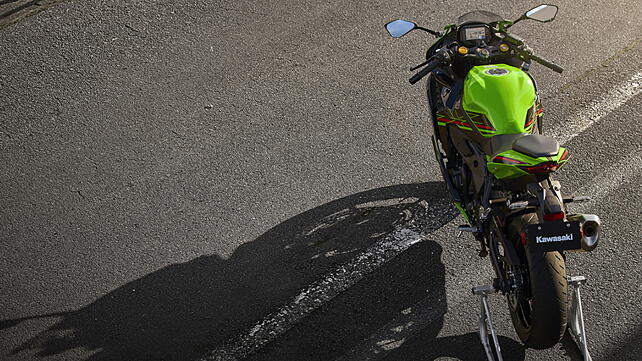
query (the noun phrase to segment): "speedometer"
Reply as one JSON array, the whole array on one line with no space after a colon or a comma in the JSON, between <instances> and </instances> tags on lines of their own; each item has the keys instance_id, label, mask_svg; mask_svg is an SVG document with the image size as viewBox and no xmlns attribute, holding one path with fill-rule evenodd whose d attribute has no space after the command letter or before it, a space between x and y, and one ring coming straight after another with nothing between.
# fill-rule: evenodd
<instances>
[{"instance_id":1,"label":"speedometer","mask_svg":"<svg viewBox=\"0 0 642 361\"><path fill-rule=\"evenodd\" d=\"M485 40L487 37L487 28L483 26L479 27L473 27L465 28L464 31L464 40L468 41L473 40Z\"/></svg>"}]
</instances>

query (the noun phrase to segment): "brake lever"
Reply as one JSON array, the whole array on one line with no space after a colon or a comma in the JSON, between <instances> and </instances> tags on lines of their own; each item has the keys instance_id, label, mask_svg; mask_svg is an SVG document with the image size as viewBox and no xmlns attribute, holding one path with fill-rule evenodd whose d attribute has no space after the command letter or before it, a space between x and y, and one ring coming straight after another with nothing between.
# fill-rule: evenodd
<instances>
[{"instance_id":1,"label":"brake lever","mask_svg":"<svg viewBox=\"0 0 642 361\"><path fill-rule=\"evenodd\" d=\"M528 45L524 44L522 45L515 48L515 49L519 58L524 61L531 61L531 56L533 53L533 51Z\"/></svg>"},{"instance_id":2,"label":"brake lever","mask_svg":"<svg viewBox=\"0 0 642 361\"><path fill-rule=\"evenodd\" d=\"M443 61L449 59L452 55L452 51L445 47L444 47L437 50L434 55L422 63L418 65L411 68L410 70L413 71L425 66L426 65L431 61L435 59L435 57L441 57Z\"/></svg>"}]
</instances>

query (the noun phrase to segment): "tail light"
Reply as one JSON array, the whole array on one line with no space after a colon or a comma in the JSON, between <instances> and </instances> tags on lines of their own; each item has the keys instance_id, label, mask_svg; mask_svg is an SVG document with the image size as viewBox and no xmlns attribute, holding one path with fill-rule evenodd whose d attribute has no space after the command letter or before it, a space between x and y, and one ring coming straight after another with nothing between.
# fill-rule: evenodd
<instances>
[{"instance_id":1,"label":"tail light","mask_svg":"<svg viewBox=\"0 0 642 361\"><path fill-rule=\"evenodd\" d=\"M503 156L495 156L491 161L491 162L496 163L511 164L515 165L526 164L525 162L507 157Z\"/></svg>"},{"instance_id":2,"label":"tail light","mask_svg":"<svg viewBox=\"0 0 642 361\"><path fill-rule=\"evenodd\" d=\"M547 221L563 220L565 216L564 212L556 212L558 213L554 213L544 214L544 220Z\"/></svg>"},{"instance_id":3,"label":"tail light","mask_svg":"<svg viewBox=\"0 0 642 361\"><path fill-rule=\"evenodd\" d=\"M520 167L520 168L528 173L532 174L536 174L549 173L556 171L560 166L561 165L556 162L545 162L539 164L535 166Z\"/></svg>"}]
</instances>

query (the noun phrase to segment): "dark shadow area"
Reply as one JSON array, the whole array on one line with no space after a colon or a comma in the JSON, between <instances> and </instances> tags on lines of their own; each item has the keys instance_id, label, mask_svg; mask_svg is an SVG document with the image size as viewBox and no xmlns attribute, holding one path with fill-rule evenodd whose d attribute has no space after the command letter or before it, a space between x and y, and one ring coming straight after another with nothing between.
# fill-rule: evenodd
<instances>
[{"instance_id":1,"label":"dark shadow area","mask_svg":"<svg viewBox=\"0 0 642 361\"><path fill-rule=\"evenodd\" d=\"M436 338L432 336L433 330L424 330L416 335L401 346L382 359L388 361L398 360L415 361L431 361L441 357L446 357L453 358L464 361L473 361L486 360L485 352L479 338L478 333L469 333L464 335ZM524 346L519 342L503 336L498 336L503 359L507 361L521 361L525 359L525 355Z\"/></svg>"},{"instance_id":2,"label":"dark shadow area","mask_svg":"<svg viewBox=\"0 0 642 361\"><path fill-rule=\"evenodd\" d=\"M20 0L1 0L0 3L0 5L3 5L19 1Z\"/></svg>"},{"instance_id":3,"label":"dark shadow area","mask_svg":"<svg viewBox=\"0 0 642 361\"><path fill-rule=\"evenodd\" d=\"M635 361L642 359L642 325L639 325L635 331L628 337L624 338L621 342L606 350L605 356L601 358L597 358L592 354L593 359L597 361ZM589 339L589 346L590 344L590 337Z\"/></svg>"},{"instance_id":4,"label":"dark shadow area","mask_svg":"<svg viewBox=\"0 0 642 361\"><path fill-rule=\"evenodd\" d=\"M2 19L19 12L25 9L35 6L39 4L39 0L34 0L29 2L28 2L21 5L13 9L7 11L0 14L0 19Z\"/></svg>"},{"instance_id":5,"label":"dark shadow area","mask_svg":"<svg viewBox=\"0 0 642 361\"><path fill-rule=\"evenodd\" d=\"M27 17L33 15L50 7L67 0L33 0L29 1L19 0L0 0L0 30Z\"/></svg>"},{"instance_id":6,"label":"dark shadow area","mask_svg":"<svg viewBox=\"0 0 642 361\"><path fill-rule=\"evenodd\" d=\"M447 309L445 289L445 267L441 260L442 247L434 241L425 241L415 245L373 272L352 287L322 306L286 333L250 357L249 360L308 360L312 361L333 360L347 353L365 341L367 353L370 348L377 348L377 342L393 343L400 337L400 333L390 332L391 327L402 330L410 321L415 325L422 321L430 334L424 336L434 338L442 327L443 319ZM423 305L431 307L431 312L419 314L416 306L419 301ZM382 336L372 340L367 340L373 335L377 336L383 332ZM363 355L354 355L352 359L364 359Z\"/></svg>"},{"instance_id":7,"label":"dark shadow area","mask_svg":"<svg viewBox=\"0 0 642 361\"><path fill-rule=\"evenodd\" d=\"M333 201L298 215L274 227L253 241L241 245L228 260L217 255L203 256L184 263L171 265L122 286L81 309L67 313L55 325L21 345L14 353L24 350L36 350L39 356L54 355L75 348L83 348L94 352L89 360L185 360L199 357L206 351L247 330L264 317L292 299L299 291L338 265L346 262L393 230L396 223L405 222L409 214L414 214L414 226L427 230L440 228L456 216L443 182L391 186L363 192ZM342 300L342 307L329 311L339 315L352 314L349 338L347 332L339 333L346 346L337 346L337 351L353 344L375 330L401 307L425 297L427 293L444 294L443 265L439 259L440 248L435 242L423 242L409 255L400 256L370 276L374 285L359 283L318 311L328 310ZM332 336L337 327L328 321L315 326ZM1 324L10 327L21 320L3 320ZM404 257L417 257L421 259L403 261ZM446 308L444 298L438 306Z\"/></svg>"},{"instance_id":8,"label":"dark shadow area","mask_svg":"<svg viewBox=\"0 0 642 361\"><path fill-rule=\"evenodd\" d=\"M258 361L278 360L285 361L309 360L314 361L330 360L347 361L375 359L395 361L404 360L432 360L442 357L450 357L462 360L484 360L484 351L477 333L448 337L437 337L443 325L447 308L445 286L445 267L441 259L442 247L435 241L427 240L413 246L363 279L357 284L318 309L282 336L250 356L247 360ZM524 360L525 352L521 344L507 337L499 337L506 360Z\"/></svg>"},{"instance_id":9,"label":"dark shadow area","mask_svg":"<svg viewBox=\"0 0 642 361\"><path fill-rule=\"evenodd\" d=\"M20 323L24 321L43 318L58 317L69 315L72 312L57 312L55 313L41 314L41 315L11 319L4 320L0 320L0 330L1 330L15 326Z\"/></svg>"},{"instance_id":10,"label":"dark shadow area","mask_svg":"<svg viewBox=\"0 0 642 361\"><path fill-rule=\"evenodd\" d=\"M570 334L568 328L560 342L561 349L564 351L566 357L572 360L577 361L582 361L583 359L581 352L577 344L573 340Z\"/></svg>"}]
</instances>

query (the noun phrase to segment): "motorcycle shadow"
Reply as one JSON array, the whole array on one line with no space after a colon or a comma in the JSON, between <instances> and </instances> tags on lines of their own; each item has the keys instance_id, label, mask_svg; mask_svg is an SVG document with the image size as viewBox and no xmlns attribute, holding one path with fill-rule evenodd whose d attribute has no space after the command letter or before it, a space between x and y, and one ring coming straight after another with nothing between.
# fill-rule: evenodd
<instances>
[{"instance_id":1,"label":"motorcycle shadow","mask_svg":"<svg viewBox=\"0 0 642 361\"><path fill-rule=\"evenodd\" d=\"M462 335L434 338L430 337L432 332L428 331L423 331L406 342L399 348L382 359L388 361L398 360L419 361L430 361L439 359L443 357L450 359L455 359L463 361L473 361L486 360L485 352L479 338L479 335L475 332ZM508 361L521 361L525 359L525 351L522 344L512 339L502 336L498 336L501 348L503 360Z\"/></svg>"},{"instance_id":2,"label":"motorcycle shadow","mask_svg":"<svg viewBox=\"0 0 642 361\"><path fill-rule=\"evenodd\" d=\"M74 311L0 321L4 332L30 318L59 317L58 321L14 350L14 354L27 351L43 356L57 355L78 348L88 350L87 360L135 359L140 360L177 360L194 359L239 334L246 332L265 316L276 311L310 284L338 266L345 263L390 233L396 224L407 221L408 213L422 220L414 225L428 231L440 228L456 216L443 182L389 186L359 193L327 203L286 220L252 241L239 246L228 259L216 255L202 256L186 262L170 265L119 287L86 306ZM412 310L420 301L429 310L419 316L426 328L408 327L408 331L421 332L395 350L400 352L422 342L426 345L434 341L435 354L450 354L454 343L464 342L466 347L477 347L479 341L467 335L463 338L437 339L446 309L444 265L440 258L443 249L435 241L423 241L412 246L307 316L284 334L249 358L255 359L304 360L326 360L344 356L360 350L390 349L390 344L382 343L376 338L398 329L399 317L416 317Z\"/></svg>"}]
</instances>

